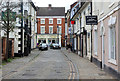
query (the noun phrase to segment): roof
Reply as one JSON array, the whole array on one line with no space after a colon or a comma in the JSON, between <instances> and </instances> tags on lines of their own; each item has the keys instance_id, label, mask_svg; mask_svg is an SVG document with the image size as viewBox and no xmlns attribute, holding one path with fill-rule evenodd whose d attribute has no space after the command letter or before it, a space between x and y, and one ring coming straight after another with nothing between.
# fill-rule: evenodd
<instances>
[{"instance_id":1,"label":"roof","mask_svg":"<svg viewBox=\"0 0 120 81\"><path fill-rule=\"evenodd\" d=\"M29 2L36 11L37 11L37 9L34 4L32 0L28 0Z\"/></svg>"},{"instance_id":2,"label":"roof","mask_svg":"<svg viewBox=\"0 0 120 81\"><path fill-rule=\"evenodd\" d=\"M46 7L38 7L37 10L37 16L65 16L65 7L50 7L52 8Z\"/></svg>"}]
</instances>

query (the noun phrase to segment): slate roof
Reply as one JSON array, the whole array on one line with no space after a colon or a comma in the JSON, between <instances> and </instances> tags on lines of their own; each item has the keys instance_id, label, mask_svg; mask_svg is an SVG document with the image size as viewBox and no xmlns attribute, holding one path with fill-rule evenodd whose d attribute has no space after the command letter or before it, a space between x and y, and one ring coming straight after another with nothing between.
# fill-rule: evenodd
<instances>
[{"instance_id":1,"label":"slate roof","mask_svg":"<svg viewBox=\"0 0 120 81\"><path fill-rule=\"evenodd\" d=\"M48 8L50 7L37 7L37 16L65 16L65 7L54 7Z\"/></svg>"}]
</instances>

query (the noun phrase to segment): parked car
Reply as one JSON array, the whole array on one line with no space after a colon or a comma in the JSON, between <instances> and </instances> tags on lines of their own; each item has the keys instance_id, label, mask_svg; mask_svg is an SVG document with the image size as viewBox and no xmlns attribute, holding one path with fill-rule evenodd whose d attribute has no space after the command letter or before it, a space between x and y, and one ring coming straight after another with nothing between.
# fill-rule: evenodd
<instances>
[{"instance_id":1,"label":"parked car","mask_svg":"<svg viewBox=\"0 0 120 81\"><path fill-rule=\"evenodd\" d=\"M61 49L60 45L56 43L53 43L52 46L53 49Z\"/></svg>"},{"instance_id":2,"label":"parked car","mask_svg":"<svg viewBox=\"0 0 120 81\"><path fill-rule=\"evenodd\" d=\"M41 43L39 46L39 50L48 50L48 45L45 43Z\"/></svg>"}]
</instances>

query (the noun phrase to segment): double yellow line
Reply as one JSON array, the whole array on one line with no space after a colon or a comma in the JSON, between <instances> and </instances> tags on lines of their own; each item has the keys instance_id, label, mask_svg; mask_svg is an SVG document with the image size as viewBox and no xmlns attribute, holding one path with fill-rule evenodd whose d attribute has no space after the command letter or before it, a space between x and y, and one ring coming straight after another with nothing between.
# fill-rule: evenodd
<instances>
[{"instance_id":1,"label":"double yellow line","mask_svg":"<svg viewBox=\"0 0 120 81\"><path fill-rule=\"evenodd\" d=\"M70 61L68 62L70 69L70 74L68 78L69 79L74 80L75 78L76 73L75 72L75 68L72 62Z\"/></svg>"}]
</instances>

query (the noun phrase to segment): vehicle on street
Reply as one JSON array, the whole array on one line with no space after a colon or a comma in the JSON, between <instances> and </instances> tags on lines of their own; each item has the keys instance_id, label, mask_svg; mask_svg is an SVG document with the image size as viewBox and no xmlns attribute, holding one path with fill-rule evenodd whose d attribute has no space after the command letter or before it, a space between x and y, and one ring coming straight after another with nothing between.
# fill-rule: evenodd
<instances>
[{"instance_id":1,"label":"vehicle on street","mask_svg":"<svg viewBox=\"0 0 120 81\"><path fill-rule=\"evenodd\" d=\"M39 46L39 50L48 50L48 45L45 43L41 43Z\"/></svg>"},{"instance_id":2,"label":"vehicle on street","mask_svg":"<svg viewBox=\"0 0 120 81\"><path fill-rule=\"evenodd\" d=\"M61 49L60 45L56 43L53 43L51 46L52 49Z\"/></svg>"}]
</instances>

